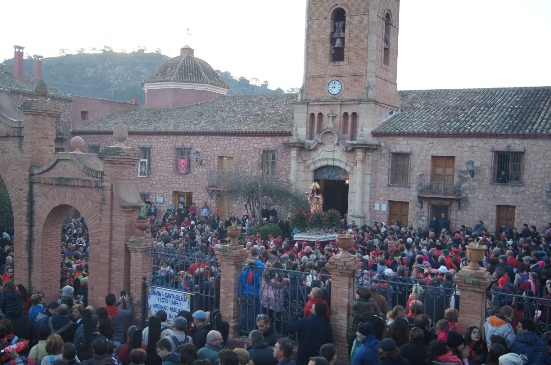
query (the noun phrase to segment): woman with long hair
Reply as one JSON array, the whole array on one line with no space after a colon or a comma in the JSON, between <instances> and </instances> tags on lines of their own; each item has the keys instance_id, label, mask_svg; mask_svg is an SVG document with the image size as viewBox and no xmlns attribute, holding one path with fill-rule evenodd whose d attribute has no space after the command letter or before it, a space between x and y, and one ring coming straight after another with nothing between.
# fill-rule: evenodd
<instances>
[{"instance_id":1,"label":"woman with long hair","mask_svg":"<svg viewBox=\"0 0 551 365\"><path fill-rule=\"evenodd\" d=\"M404 344L408 341L409 337L410 328L408 320L402 315L396 318L388 328L385 337L393 339L396 343L398 347L402 346ZM403 307L402 312L403 314Z\"/></svg>"},{"instance_id":2,"label":"woman with long hair","mask_svg":"<svg viewBox=\"0 0 551 365\"><path fill-rule=\"evenodd\" d=\"M487 347L485 342L482 337L480 327L472 326L467 328L465 335L465 344L469 349L470 353L469 357L469 361L470 365L479 365L484 364L488 353Z\"/></svg>"}]
</instances>

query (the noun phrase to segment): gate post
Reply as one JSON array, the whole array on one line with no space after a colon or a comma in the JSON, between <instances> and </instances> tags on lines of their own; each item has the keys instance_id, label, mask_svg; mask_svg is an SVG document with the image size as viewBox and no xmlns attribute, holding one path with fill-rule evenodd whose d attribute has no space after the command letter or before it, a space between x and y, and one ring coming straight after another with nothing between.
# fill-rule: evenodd
<instances>
[{"instance_id":1,"label":"gate post","mask_svg":"<svg viewBox=\"0 0 551 365\"><path fill-rule=\"evenodd\" d=\"M360 268L361 262L356 256L342 257L336 255L331 257L326 266L331 274L331 324L335 345L340 358L347 359L348 348L347 337L348 329L352 322L350 304L354 298L356 286L355 283L355 273Z\"/></svg>"},{"instance_id":2,"label":"gate post","mask_svg":"<svg viewBox=\"0 0 551 365\"><path fill-rule=\"evenodd\" d=\"M240 316L239 309L239 304L237 299L239 282L243 264L248 255L248 251L240 246L228 245L224 245L220 248L214 250L221 264L222 269L220 285L220 310L223 320L228 322L230 326L229 337L238 337L238 328Z\"/></svg>"},{"instance_id":3,"label":"gate post","mask_svg":"<svg viewBox=\"0 0 551 365\"><path fill-rule=\"evenodd\" d=\"M144 273L144 268L150 268L151 265L149 251L151 244L150 238L131 236L126 244L130 254L130 286L128 289L134 312L134 318L140 318L144 315L143 310L143 302L142 289L143 277L145 276L150 280L150 272ZM147 307L144 308L147 312Z\"/></svg>"},{"instance_id":4,"label":"gate post","mask_svg":"<svg viewBox=\"0 0 551 365\"><path fill-rule=\"evenodd\" d=\"M454 280L460 291L459 323L463 333L469 326L476 326L482 329L486 316L486 290L491 282L491 278L486 268L472 269L468 267L464 267L455 275Z\"/></svg>"}]
</instances>

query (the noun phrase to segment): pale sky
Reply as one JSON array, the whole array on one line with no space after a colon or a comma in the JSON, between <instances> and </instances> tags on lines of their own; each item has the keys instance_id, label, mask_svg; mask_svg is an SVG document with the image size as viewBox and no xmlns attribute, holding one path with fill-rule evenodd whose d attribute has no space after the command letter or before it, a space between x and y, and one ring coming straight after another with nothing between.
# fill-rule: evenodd
<instances>
[{"instance_id":1,"label":"pale sky","mask_svg":"<svg viewBox=\"0 0 551 365\"><path fill-rule=\"evenodd\" d=\"M20 7L21 2L10 1L2 4L3 19L0 25L0 61L13 57L13 45L24 46L27 55L59 56L59 49L67 49L75 53L79 49L102 48L107 45L118 51L145 47L147 52L160 49L163 54L172 57L179 55L179 48L187 44L195 49L195 56L208 62L213 68L228 71L234 76L268 80L271 88L280 87L284 89L301 86L304 66L304 45L306 0L280 0L276 1L254 0L204 0L200 1L178 0L160 0L153 2L118 0L98 0L92 3L70 0L45 1L41 0L26 0L24 9ZM551 0L401 0L400 7L398 74L398 86L400 90L423 89L531 86L551 86ZM188 27L192 36L186 35Z\"/></svg>"}]
</instances>

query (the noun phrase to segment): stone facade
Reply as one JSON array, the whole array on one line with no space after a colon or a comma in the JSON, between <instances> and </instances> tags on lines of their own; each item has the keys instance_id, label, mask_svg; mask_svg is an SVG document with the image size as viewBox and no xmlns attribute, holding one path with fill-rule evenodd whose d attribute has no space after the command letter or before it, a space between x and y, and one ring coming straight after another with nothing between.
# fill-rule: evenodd
<instances>
[{"instance_id":1,"label":"stone facade","mask_svg":"<svg viewBox=\"0 0 551 365\"><path fill-rule=\"evenodd\" d=\"M164 212L169 204L174 204L174 192L181 192L191 193L194 201L198 205L205 201L212 208L217 209L220 202L219 192L208 191L207 187L212 184L212 178L219 172L221 158L226 157L233 158L235 170L256 168L260 162L260 154L262 150L276 150L276 178L283 179L288 178L290 166L290 150L282 144L289 138L280 136L269 138L262 136L223 136L202 135L196 136L174 135L142 135L130 134L127 144L133 147L145 147L150 148L150 171L148 176L139 178L138 182L141 192L149 196L150 200L154 203L158 196L163 197L164 203L155 203L160 212ZM191 174L178 174L176 167L176 149L183 146L189 147L200 152L202 164L191 160ZM83 135L87 144L99 145L101 150L110 143L111 137L98 135ZM246 213L241 202L234 202L230 211L240 216ZM138 177L137 164L133 172Z\"/></svg>"}]
</instances>

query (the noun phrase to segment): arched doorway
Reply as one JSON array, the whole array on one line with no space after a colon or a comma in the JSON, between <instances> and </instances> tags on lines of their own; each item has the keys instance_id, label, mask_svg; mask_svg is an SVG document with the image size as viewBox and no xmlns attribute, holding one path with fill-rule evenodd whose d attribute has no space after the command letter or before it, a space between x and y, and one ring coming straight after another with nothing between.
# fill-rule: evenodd
<instances>
[{"instance_id":1,"label":"arched doorway","mask_svg":"<svg viewBox=\"0 0 551 365\"><path fill-rule=\"evenodd\" d=\"M323 210L326 211L330 209L336 209L344 216L348 211L348 202L349 186L348 175L345 169L335 166L326 166L318 169L314 172L314 180L319 183L322 191L323 199Z\"/></svg>"}]
</instances>

